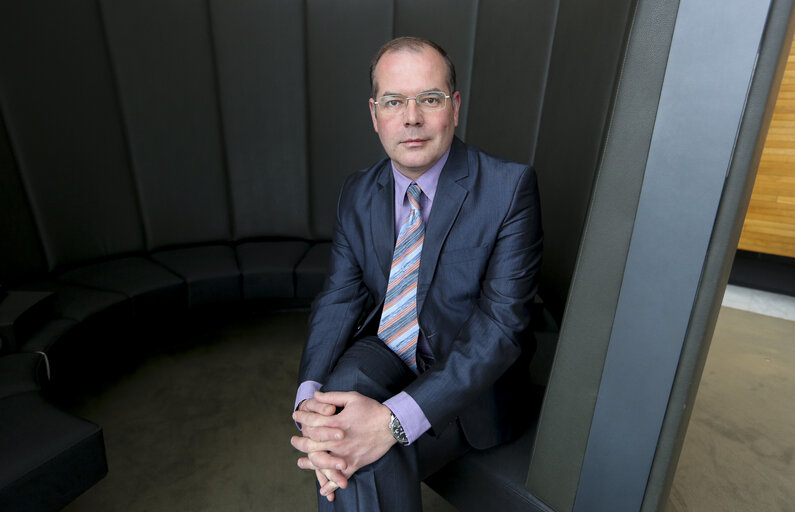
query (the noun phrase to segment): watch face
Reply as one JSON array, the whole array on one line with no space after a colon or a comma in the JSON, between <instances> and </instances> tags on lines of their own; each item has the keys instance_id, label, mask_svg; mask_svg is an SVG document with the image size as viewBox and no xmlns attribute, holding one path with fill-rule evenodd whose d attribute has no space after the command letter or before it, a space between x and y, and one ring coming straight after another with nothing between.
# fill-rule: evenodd
<instances>
[{"instance_id":1,"label":"watch face","mask_svg":"<svg viewBox=\"0 0 795 512\"><path fill-rule=\"evenodd\" d=\"M408 439L400 422L394 414L390 418L389 428L395 440L404 445L408 444Z\"/></svg>"}]
</instances>

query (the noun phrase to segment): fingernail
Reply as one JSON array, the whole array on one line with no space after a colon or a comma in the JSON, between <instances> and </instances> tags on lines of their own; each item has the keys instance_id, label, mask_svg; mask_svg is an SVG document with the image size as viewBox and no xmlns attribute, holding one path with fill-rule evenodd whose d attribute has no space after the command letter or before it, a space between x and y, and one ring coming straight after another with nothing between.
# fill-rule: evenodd
<instances>
[{"instance_id":1,"label":"fingernail","mask_svg":"<svg viewBox=\"0 0 795 512\"><path fill-rule=\"evenodd\" d=\"M342 464L337 464L336 467L337 470L343 470Z\"/></svg>"},{"instance_id":2,"label":"fingernail","mask_svg":"<svg viewBox=\"0 0 795 512\"><path fill-rule=\"evenodd\" d=\"M336 434L335 434L334 438L338 440L342 439L342 435L338 433Z\"/></svg>"}]
</instances>

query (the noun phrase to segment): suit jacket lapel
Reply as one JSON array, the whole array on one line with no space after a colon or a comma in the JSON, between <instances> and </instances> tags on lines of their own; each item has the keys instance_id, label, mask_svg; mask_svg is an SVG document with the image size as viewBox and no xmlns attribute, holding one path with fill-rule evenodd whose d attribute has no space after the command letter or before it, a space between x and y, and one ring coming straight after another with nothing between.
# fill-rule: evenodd
<instances>
[{"instance_id":1,"label":"suit jacket lapel","mask_svg":"<svg viewBox=\"0 0 795 512\"><path fill-rule=\"evenodd\" d=\"M469 173L466 146L456 137L453 142L451 152L439 178L431 212L426 228L419 271L417 293L417 308L420 312L434 274L441 249L448 234L468 193L459 181L465 179Z\"/></svg>"},{"instance_id":2,"label":"suit jacket lapel","mask_svg":"<svg viewBox=\"0 0 795 512\"><path fill-rule=\"evenodd\" d=\"M383 281L377 288L385 293L392 261L395 243L394 236L395 227L394 214L394 187L391 167L387 159L386 164L380 169L375 193L371 200L371 234L373 242L373 248L375 252L379 267L383 276Z\"/></svg>"}]
</instances>

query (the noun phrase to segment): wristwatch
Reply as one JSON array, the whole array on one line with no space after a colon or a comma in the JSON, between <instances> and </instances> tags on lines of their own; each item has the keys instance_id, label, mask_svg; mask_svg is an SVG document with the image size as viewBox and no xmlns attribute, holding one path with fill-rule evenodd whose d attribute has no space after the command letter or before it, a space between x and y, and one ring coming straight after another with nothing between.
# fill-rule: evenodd
<instances>
[{"instance_id":1,"label":"wristwatch","mask_svg":"<svg viewBox=\"0 0 795 512\"><path fill-rule=\"evenodd\" d=\"M409 441L399 420L394 414L391 414L389 425L389 429L392 435L396 441L400 444L404 446L408 445Z\"/></svg>"}]
</instances>

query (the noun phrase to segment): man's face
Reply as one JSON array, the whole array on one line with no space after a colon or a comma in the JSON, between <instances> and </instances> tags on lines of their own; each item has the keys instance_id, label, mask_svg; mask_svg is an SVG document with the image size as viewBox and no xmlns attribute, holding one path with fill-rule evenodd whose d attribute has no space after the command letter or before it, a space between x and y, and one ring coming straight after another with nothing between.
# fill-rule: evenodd
<instances>
[{"instance_id":1,"label":"man's face","mask_svg":"<svg viewBox=\"0 0 795 512\"><path fill-rule=\"evenodd\" d=\"M380 59L374 71L374 78L378 89L376 99L388 94L399 94L410 98L422 92L441 91L451 95L443 110L429 112L421 110L411 99L402 113L389 115L379 111L380 107L374 104L374 99L370 99L370 109L373 125L386 152L400 172L412 179L416 179L436 163L451 145L458 120L460 93L448 91L446 65L441 55L427 46L420 52L403 50L386 53Z\"/></svg>"}]
</instances>

